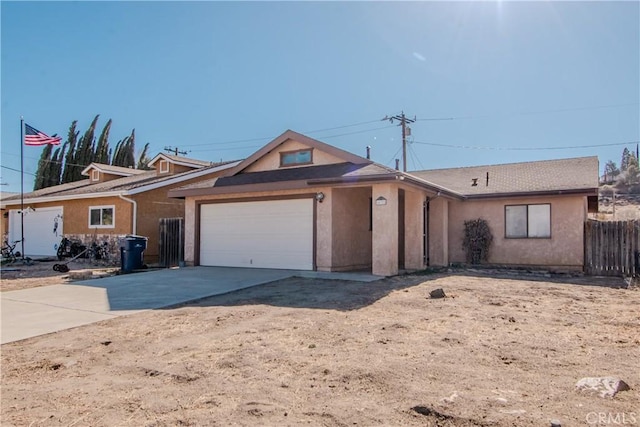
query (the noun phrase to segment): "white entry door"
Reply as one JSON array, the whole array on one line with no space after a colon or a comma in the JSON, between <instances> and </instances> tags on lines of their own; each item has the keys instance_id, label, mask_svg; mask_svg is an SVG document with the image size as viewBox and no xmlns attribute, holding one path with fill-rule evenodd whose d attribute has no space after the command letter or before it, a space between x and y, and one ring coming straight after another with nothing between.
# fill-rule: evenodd
<instances>
[{"instance_id":1,"label":"white entry door","mask_svg":"<svg viewBox=\"0 0 640 427\"><path fill-rule=\"evenodd\" d=\"M206 266L221 266L313 270L314 266L313 253L313 199L289 199L284 200L226 203L218 203L201 205L200 218L200 264Z\"/></svg>"},{"instance_id":2,"label":"white entry door","mask_svg":"<svg viewBox=\"0 0 640 427\"><path fill-rule=\"evenodd\" d=\"M24 254L31 257L38 256L51 256L56 255L58 245L62 237L63 229L63 206L56 207L36 208L35 210L30 208L25 208L24 219L24 235L25 241L24 245L25 249ZM9 217L9 238L10 242L21 240L21 219L19 210L10 210ZM24 253L20 242L14 250Z\"/></svg>"}]
</instances>

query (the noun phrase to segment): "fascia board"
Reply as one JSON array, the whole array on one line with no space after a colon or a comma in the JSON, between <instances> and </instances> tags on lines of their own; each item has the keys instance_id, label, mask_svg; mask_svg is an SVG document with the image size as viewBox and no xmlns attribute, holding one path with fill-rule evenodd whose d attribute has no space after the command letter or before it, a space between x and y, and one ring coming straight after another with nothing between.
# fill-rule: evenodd
<instances>
[{"instance_id":1,"label":"fascia board","mask_svg":"<svg viewBox=\"0 0 640 427\"><path fill-rule=\"evenodd\" d=\"M184 176L176 177L163 181L143 186L129 190L124 193L127 195L133 195L152 190L177 183L206 175L223 170L235 167L241 162L239 161L204 170L197 170Z\"/></svg>"},{"instance_id":2,"label":"fascia board","mask_svg":"<svg viewBox=\"0 0 640 427\"><path fill-rule=\"evenodd\" d=\"M122 191L112 191L110 192L91 193L57 196L46 196L24 199L24 204L54 202L83 199L88 199L106 197L116 197L120 195L125 195L126 193ZM21 200L17 199L18 200L3 201L0 207L12 206L21 204Z\"/></svg>"}]
</instances>

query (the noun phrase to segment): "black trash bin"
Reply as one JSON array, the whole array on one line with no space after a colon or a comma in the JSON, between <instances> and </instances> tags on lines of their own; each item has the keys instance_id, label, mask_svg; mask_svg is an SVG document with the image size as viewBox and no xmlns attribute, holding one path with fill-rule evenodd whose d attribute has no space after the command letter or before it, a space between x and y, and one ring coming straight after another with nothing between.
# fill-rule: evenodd
<instances>
[{"instance_id":1,"label":"black trash bin","mask_svg":"<svg viewBox=\"0 0 640 427\"><path fill-rule=\"evenodd\" d=\"M137 269L141 269L144 268L143 253L147 246L148 237L133 235L127 235L122 239L120 248L121 254L121 271L127 273Z\"/></svg>"}]
</instances>

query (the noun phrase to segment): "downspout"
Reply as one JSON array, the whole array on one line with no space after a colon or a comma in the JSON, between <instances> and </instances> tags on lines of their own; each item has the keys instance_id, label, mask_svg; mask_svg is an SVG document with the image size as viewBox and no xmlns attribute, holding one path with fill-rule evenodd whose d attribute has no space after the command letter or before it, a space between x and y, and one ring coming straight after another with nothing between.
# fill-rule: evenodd
<instances>
[{"instance_id":1,"label":"downspout","mask_svg":"<svg viewBox=\"0 0 640 427\"><path fill-rule=\"evenodd\" d=\"M137 203L135 200L128 198L124 197L122 194L118 194L118 197L123 200L132 204L133 206L132 230L132 234L135 235L137 234Z\"/></svg>"},{"instance_id":2,"label":"downspout","mask_svg":"<svg viewBox=\"0 0 640 427\"><path fill-rule=\"evenodd\" d=\"M424 246L423 264L428 267L430 265L429 248L429 218L430 204L431 198L428 196L423 204L423 248Z\"/></svg>"}]
</instances>

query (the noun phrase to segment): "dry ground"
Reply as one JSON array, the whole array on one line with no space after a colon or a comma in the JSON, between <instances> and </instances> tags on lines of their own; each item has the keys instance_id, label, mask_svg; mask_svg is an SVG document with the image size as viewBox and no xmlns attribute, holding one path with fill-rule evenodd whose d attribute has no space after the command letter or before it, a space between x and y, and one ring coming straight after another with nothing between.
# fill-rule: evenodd
<instances>
[{"instance_id":1,"label":"dry ground","mask_svg":"<svg viewBox=\"0 0 640 427\"><path fill-rule=\"evenodd\" d=\"M14 263L2 265L0 272L0 291L2 292L59 284L64 284L70 282L69 274L57 272L53 270L53 265L57 263L67 263L67 261L34 261L29 264L23 264L19 261ZM90 264L88 260L79 259L70 262L67 264L71 271L86 270L90 270L95 274L113 274L119 269L115 267L107 267L102 265Z\"/></svg>"},{"instance_id":2,"label":"dry ground","mask_svg":"<svg viewBox=\"0 0 640 427\"><path fill-rule=\"evenodd\" d=\"M583 284L590 279L567 283L524 277L480 277L461 272L444 275L394 277L369 284L294 278L199 301L189 305L128 316L2 346L2 390L0 423L4 426L145 426L204 425L445 426L548 426L551 419L560 419L562 426L587 425L591 413L626 414L627 426L633 415L639 424L640 291ZM573 386L582 376L620 376L633 388L609 400L576 392ZM449 297L442 299L426 298L433 288L443 288Z\"/></svg>"}]
</instances>

